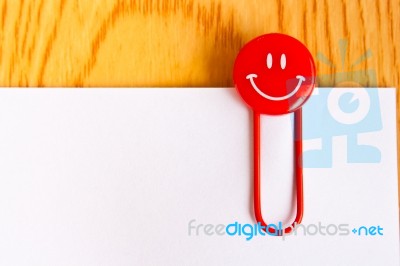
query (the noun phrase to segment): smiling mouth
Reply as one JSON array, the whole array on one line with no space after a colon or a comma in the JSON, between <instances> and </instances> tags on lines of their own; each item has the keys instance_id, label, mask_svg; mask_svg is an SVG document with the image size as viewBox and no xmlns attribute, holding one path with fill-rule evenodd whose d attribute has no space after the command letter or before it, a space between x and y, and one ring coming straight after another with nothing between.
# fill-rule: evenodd
<instances>
[{"instance_id":1,"label":"smiling mouth","mask_svg":"<svg viewBox=\"0 0 400 266\"><path fill-rule=\"evenodd\" d=\"M278 97L271 96L261 91L257 86L254 81L254 79L258 77L256 74L248 74L245 79L249 79L251 84L253 88L258 94L267 99L274 101L280 101L285 100L291 97L295 94L296 94L299 89L300 89L302 82L306 81L305 80L304 76L300 75L298 75L297 74L296 79L298 79L298 83L295 88L292 92L284 96Z\"/></svg>"}]
</instances>

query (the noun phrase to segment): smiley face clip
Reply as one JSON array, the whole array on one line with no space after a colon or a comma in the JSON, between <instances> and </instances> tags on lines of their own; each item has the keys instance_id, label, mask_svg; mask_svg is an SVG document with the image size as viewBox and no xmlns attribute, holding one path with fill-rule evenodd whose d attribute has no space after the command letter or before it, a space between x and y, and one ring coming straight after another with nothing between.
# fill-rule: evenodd
<instances>
[{"instance_id":1,"label":"smiley face clip","mask_svg":"<svg viewBox=\"0 0 400 266\"><path fill-rule=\"evenodd\" d=\"M242 99L253 110L254 168L254 198L255 218L270 234L280 235L291 232L295 225L301 222L303 215L303 179L302 156L302 113L301 108L311 95L315 85L315 78L316 74L314 62L311 54L302 43L294 38L283 34L273 33L260 36L252 40L243 47L235 60L233 76L235 86ZM294 168L296 187L297 210L295 219L292 225L280 231L267 225L263 219L261 210L260 189L260 115L283 115L294 112Z\"/></svg>"}]
</instances>

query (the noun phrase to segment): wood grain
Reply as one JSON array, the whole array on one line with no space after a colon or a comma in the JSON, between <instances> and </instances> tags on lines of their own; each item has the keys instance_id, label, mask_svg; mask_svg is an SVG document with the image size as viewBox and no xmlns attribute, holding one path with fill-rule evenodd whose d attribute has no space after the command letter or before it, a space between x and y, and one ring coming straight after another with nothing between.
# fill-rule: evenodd
<instances>
[{"instance_id":1,"label":"wood grain","mask_svg":"<svg viewBox=\"0 0 400 266\"><path fill-rule=\"evenodd\" d=\"M244 43L258 35L269 32L280 32L290 34L305 43L316 58L318 73L322 75L319 81L321 86L334 86L343 81L343 73L347 73L347 80L367 86L399 86L399 66L400 50L396 44L400 44L400 1L293 1L251 1L173 0L165 1L137 0L133 1L105 0L90 1L70 0L22 0L18 1L0 0L1 37L0 42L0 85L5 86L232 86L231 72L234 59L239 49ZM368 52L365 61L359 57Z\"/></svg>"},{"instance_id":2,"label":"wood grain","mask_svg":"<svg viewBox=\"0 0 400 266\"><path fill-rule=\"evenodd\" d=\"M0 86L7 86L232 86L231 72L234 59L241 46L251 39L263 33L280 32L291 35L305 43L316 58L320 86L361 86L400 87L399 75L400 63L400 1L376 0L341 1L337 0L283 0L238 0L234 1L222 0L94 0L90 1L72 0L0 0Z\"/></svg>"}]
</instances>

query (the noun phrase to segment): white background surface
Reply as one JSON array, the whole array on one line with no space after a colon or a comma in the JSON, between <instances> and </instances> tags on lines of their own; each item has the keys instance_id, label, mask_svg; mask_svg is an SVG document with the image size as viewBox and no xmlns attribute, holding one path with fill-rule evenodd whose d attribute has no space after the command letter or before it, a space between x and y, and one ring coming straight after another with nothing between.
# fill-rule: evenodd
<instances>
[{"instance_id":1,"label":"white background surface","mask_svg":"<svg viewBox=\"0 0 400 266\"><path fill-rule=\"evenodd\" d=\"M382 151L381 164L345 164L345 138L334 138L334 169L304 169L304 197L305 210L303 224L349 224L349 230L354 227L379 225L384 228L383 236L289 236L284 240L280 237L256 237L247 242L243 236L188 236L188 222L194 218L198 224L254 223L252 201L251 114L238 98L233 89L39 89L1 89L0 95L0 265L267 265L399 265L398 203L397 194L395 92L392 88L379 91L383 123L383 131L365 134L363 140L376 146ZM263 199L264 218L269 222L290 220L291 202L291 142L290 119L282 118L263 118L263 163Z\"/></svg>"}]
</instances>

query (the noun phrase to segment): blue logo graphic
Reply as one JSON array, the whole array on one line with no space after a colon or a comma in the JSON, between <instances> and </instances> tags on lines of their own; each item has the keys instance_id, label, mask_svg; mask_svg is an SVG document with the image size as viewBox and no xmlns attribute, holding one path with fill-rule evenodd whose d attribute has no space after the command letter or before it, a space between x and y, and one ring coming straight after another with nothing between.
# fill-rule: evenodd
<instances>
[{"instance_id":1,"label":"blue logo graphic","mask_svg":"<svg viewBox=\"0 0 400 266\"><path fill-rule=\"evenodd\" d=\"M303 140L317 140L321 145L319 149L303 151L303 166L307 168L328 168L332 167L332 153L333 137L340 136L345 136L347 139L347 163L379 163L381 160L381 153L379 149L371 145L361 145L358 140L359 134L363 133L374 132L382 130L382 125L378 94L377 89L367 89L364 87L376 87L376 72L372 69L360 69L356 70L354 69L373 55L369 49L364 53L351 62L345 60L352 57L347 53L348 41L343 39L339 41L339 49L341 60L341 64L337 65L322 53L317 53L317 59L322 63L332 68L332 74L318 75L318 82L319 86L340 87L358 87L353 89L344 89L340 88L330 89L319 89L319 93L311 96L309 100L303 107Z\"/></svg>"},{"instance_id":2,"label":"blue logo graphic","mask_svg":"<svg viewBox=\"0 0 400 266\"><path fill-rule=\"evenodd\" d=\"M381 160L381 153L379 149L371 145L360 145L357 138L360 133L375 132L382 129L381 114L377 89L366 89L362 88L348 89L319 89L318 94L312 96L303 108L303 140L311 140L316 139L320 141L321 145L320 149L303 151L303 167L310 168L328 168L332 167L332 155L333 137L338 136L347 136L347 163L379 163Z\"/></svg>"}]
</instances>

